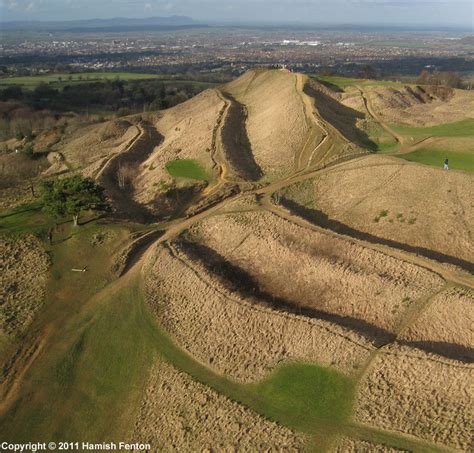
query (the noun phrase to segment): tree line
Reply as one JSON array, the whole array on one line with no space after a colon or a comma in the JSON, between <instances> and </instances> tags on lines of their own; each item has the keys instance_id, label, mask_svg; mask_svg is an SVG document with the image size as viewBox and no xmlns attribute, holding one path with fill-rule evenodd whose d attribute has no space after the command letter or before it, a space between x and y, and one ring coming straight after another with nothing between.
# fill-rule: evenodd
<instances>
[{"instance_id":1,"label":"tree line","mask_svg":"<svg viewBox=\"0 0 474 453\"><path fill-rule=\"evenodd\" d=\"M437 71L431 72L425 69L420 74L416 81L417 84L422 85L447 86L446 87L461 89L472 89L473 84L473 80L463 80L459 73L452 71L443 72L441 71Z\"/></svg>"},{"instance_id":2,"label":"tree line","mask_svg":"<svg viewBox=\"0 0 474 453\"><path fill-rule=\"evenodd\" d=\"M128 81L118 80L108 80L104 81L66 85L62 88L57 88L50 84L42 83L32 90L27 90L18 85L8 86L0 91L0 101L19 101L36 110L42 110L46 109L59 112L80 111L96 108L104 110L117 112L121 116L145 110L157 110L172 107L194 96L204 89L203 85L191 82L187 83L169 83L165 84L159 80Z\"/></svg>"}]
</instances>

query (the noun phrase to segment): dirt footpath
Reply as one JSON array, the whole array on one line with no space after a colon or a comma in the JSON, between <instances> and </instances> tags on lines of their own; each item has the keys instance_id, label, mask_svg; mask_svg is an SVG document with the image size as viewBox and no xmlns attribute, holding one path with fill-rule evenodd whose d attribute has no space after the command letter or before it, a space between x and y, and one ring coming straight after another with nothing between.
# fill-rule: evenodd
<instances>
[{"instance_id":1,"label":"dirt footpath","mask_svg":"<svg viewBox=\"0 0 474 453\"><path fill-rule=\"evenodd\" d=\"M343 438L336 447L334 447L332 451L336 453L397 453L406 452L403 450L397 449L378 444L374 444L369 442L351 439L349 438Z\"/></svg>"},{"instance_id":2,"label":"dirt footpath","mask_svg":"<svg viewBox=\"0 0 474 453\"><path fill-rule=\"evenodd\" d=\"M245 452L254 451L277 452L297 452L302 450L305 442L304 436L266 420L248 409L229 400L208 387L194 381L186 374L178 371L167 363L159 362L152 369L147 388L142 402L133 437L144 443L151 443L153 451L180 452Z\"/></svg>"}]
</instances>

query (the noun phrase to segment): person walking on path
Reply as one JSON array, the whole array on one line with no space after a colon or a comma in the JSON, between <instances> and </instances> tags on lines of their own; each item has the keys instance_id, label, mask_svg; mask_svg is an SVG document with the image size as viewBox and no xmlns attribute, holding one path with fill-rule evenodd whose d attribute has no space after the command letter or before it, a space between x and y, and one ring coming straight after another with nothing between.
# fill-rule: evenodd
<instances>
[{"instance_id":1,"label":"person walking on path","mask_svg":"<svg viewBox=\"0 0 474 453\"><path fill-rule=\"evenodd\" d=\"M444 162L444 170L449 170L449 161L447 157Z\"/></svg>"}]
</instances>

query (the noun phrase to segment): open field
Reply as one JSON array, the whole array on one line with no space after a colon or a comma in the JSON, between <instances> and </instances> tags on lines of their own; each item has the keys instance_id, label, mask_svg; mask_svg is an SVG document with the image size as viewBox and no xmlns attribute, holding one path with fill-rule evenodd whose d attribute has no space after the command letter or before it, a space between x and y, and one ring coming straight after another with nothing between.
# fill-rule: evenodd
<instances>
[{"instance_id":1,"label":"open field","mask_svg":"<svg viewBox=\"0 0 474 453\"><path fill-rule=\"evenodd\" d=\"M426 353L410 351L405 347L390 346L376 358L361 383L357 399L356 420L377 426L411 434L421 438L444 444L463 451L469 451L471 442L472 414L472 398L466 386L472 375L472 366L459 364L453 361L435 361Z\"/></svg>"},{"instance_id":2,"label":"open field","mask_svg":"<svg viewBox=\"0 0 474 453\"><path fill-rule=\"evenodd\" d=\"M294 308L311 317L314 310L314 317L324 318L325 313L331 322L358 333L377 343L377 335L389 335L396 327L404 310L415 304L420 299L443 286L443 281L435 275L348 242L338 240L316 232L305 232L301 228L270 214L262 213L247 213L240 216L216 217L190 230L206 248L196 248L195 254L208 255L207 261L222 273L224 278L232 279L232 269L235 273L240 269L241 277L234 277L235 287L243 291L246 286L256 285L259 289L258 297L273 296L275 308ZM292 284L288 285L281 275L292 275ZM214 264L211 260L212 252L216 254ZM255 254L254 250L260 250L260 254ZM383 278L388 274L392 278Z\"/></svg>"},{"instance_id":3,"label":"open field","mask_svg":"<svg viewBox=\"0 0 474 453\"><path fill-rule=\"evenodd\" d=\"M404 102L412 119L430 104L445 106L440 118L461 107L461 95L364 84L343 94L304 76L281 70L256 70L222 87L209 90L169 110L140 114L66 131L49 156L52 164L37 179L80 172L95 179L105 190L114 210L99 219L86 212L75 229L67 218L57 223L51 243L46 240L53 221L42 212L40 201L0 213L0 231L5 247L8 300L25 321L23 336L17 324L3 339L0 427L1 439L16 441L41 440L140 441L152 443L152 450L214 451L439 452L469 451L472 400L468 387L473 371L472 325L474 188L468 162L459 163L465 171L445 171L390 156L376 155L374 145L403 158L426 148L415 149L374 110L387 102L398 115ZM454 140L460 154L471 137L447 136L441 121L435 125L443 140ZM433 123L414 120L405 126L434 128ZM29 262L41 263L27 270Z\"/></svg>"},{"instance_id":4,"label":"open field","mask_svg":"<svg viewBox=\"0 0 474 453\"><path fill-rule=\"evenodd\" d=\"M128 238L129 230L120 226L106 226L90 222L75 231L68 225L60 225L53 235L53 245L49 247L52 265L45 289L45 303L30 326L28 335L23 339L25 346L37 351L32 358L38 356L42 358L32 366L22 354L4 370L13 381L14 393L2 393L2 421L0 427L3 437L27 439L32 435L38 438L78 438L87 431L94 438L108 438L110 425L107 421L111 413L117 413L117 436L121 436L123 427L118 416L119 412L127 418L126 399L142 377L138 373L140 360L145 360L149 355L143 342L133 354L129 348L138 342L134 332L141 329L132 327L134 316L140 318L133 301L133 295L137 288L132 285L123 296L122 312L110 315L119 299L115 298L107 299L99 297L93 302L88 300L113 280L110 260ZM14 397L22 401L19 409L5 415L9 403ZM118 357L122 352L129 363L132 356L136 363L131 367L122 368ZM22 375L17 371L24 359L28 365L28 372ZM114 330L125 343L119 344L109 334ZM82 268L87 265L87 271L83 273L72 272L71 268ZM103 395L100 407L94 401L99 394ZM22 393L17 394L17 380L21 380ZM11 417L22 421L13 428ZM39 386L43 390L31 396L31 391ZM10 344L10 349L20 347L18 342ZM87 417L75 415L88 413ZM74 406L74 411L65 409Z\"/></svg>"},{"instance_id":5,"label":"open field","mask_svg":"<svg viewBox=\"0 0 474 453\"><path fill-rule=\"evenodd\" d=\"M276 444L286 451L293 452L301 451L305 442L304 436L260 417L250 410L228 399L206 386L195 381L186 374L177 370L164 362L159 361L153 368L141 406L133 438L147 440L158 449L167 449L171 444L178 450L195 451L204 449L226 451L238 445L240 449L248 451L272 450Z\"/></svg>"},{"instance_id":6,"label":"open field","mask_svg":"<svg viewBox=\"0 0 474 453\"><path fill-rule=\"evenodd\" d=\"M471 351L474 347L474 339L472 335L467 335L474 320L474 291L462 288L451 288L435 296L430 305L420 318L401 334L400 339L415 342L424 342L434 348L438 345L440 347L444 347L447 355L453 355L457 354L466 360L473 359Z\"/></svg>"},{"instance_id":7,"label":"open field","mask_svg":"<svg viewBox=\"0 0 474 453\"><path fill-rule=\"evenodd\" d=\"M55 87L61 87L69 84L86 83L109 80L125 80L123 81L140 80L156 79L161 78L154 74L126 73L124 72L92 72L88 73L82 73L70 74L66 73L50 74L38 76L13 77L5 78L0 78L0 87L3 86L19 85L28 89L33 89L37 86L42 83L53 85Z\"/></svg>"},{"instance_id":8,"label":"open field","mask_svg":"<svg viewBox=\"0 0 474 453\"><path fill-rule=\"evenodd\" d=\"M452 123L446 123L434 126L419 128L403 126L392 126L396 131L403 135L412 136L418 138L422 138L434 136L437 137L469 137L474 136L474 118L470 118Z\"/></svg>"},{"instance_id":9,"label":"open field","mask_svg":"<svg viewBox=\"0 0 474 453\"><path fill-rule=\"evenodd\" d=\"M19 86L26 90L33 90L41 84L46 84L51 87L57 89L61 89L68 86L90 83L109 81L116 81L118 80L128 82L150 80L159 80L164 86L171 85L175 86L190 85L203 88L210 88L219 84L211 82L172 78L166 76L154 74L118 72L91 72L89 73L78 73L50 74L38 76L30 76L16 77L0 78L0 89L9 86Z\"/></svg>"}]
</instances>

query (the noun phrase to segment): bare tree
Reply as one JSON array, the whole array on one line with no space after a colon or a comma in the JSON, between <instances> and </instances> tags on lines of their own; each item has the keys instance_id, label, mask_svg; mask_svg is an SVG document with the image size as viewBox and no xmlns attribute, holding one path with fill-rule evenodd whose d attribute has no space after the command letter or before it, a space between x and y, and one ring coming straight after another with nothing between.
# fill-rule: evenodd
<instances>
[{"instance_id":1,"label":"bare tree","mask_svg":"<svg viewBox=\"0 0 474 453\"><path fill-rule=\"evenodd\" d=\"M21 153L12 153L2 157L0 164L0 176L2 180L0 186L0 187L23 186L27 187L33 197L36 197L35 186L39 174L46 165L44 161L32 159Z\"/></svg>"},{"instance_id":2,"label":"bare tree","mask_svg":"<svg viewBox=\"0 0 474 453\"><path fill-rule=\"evenodd\" d=\"M132 165L128 164L119 164L117 171L117 179L120 189L125 189L128 184L131 184L136 175L137 171Z\"/></svg>"},{"instance_id":3,"label":"bare tree","mask_svg":"<svg viewBox=\"0 0 474 453\"><path fill-rule=\"evenodd\" d=\"M429 85L430 83L430 74L425 68L420 74L416 82L417 84L422 85Z\"/></svg>"}]
</instances>

